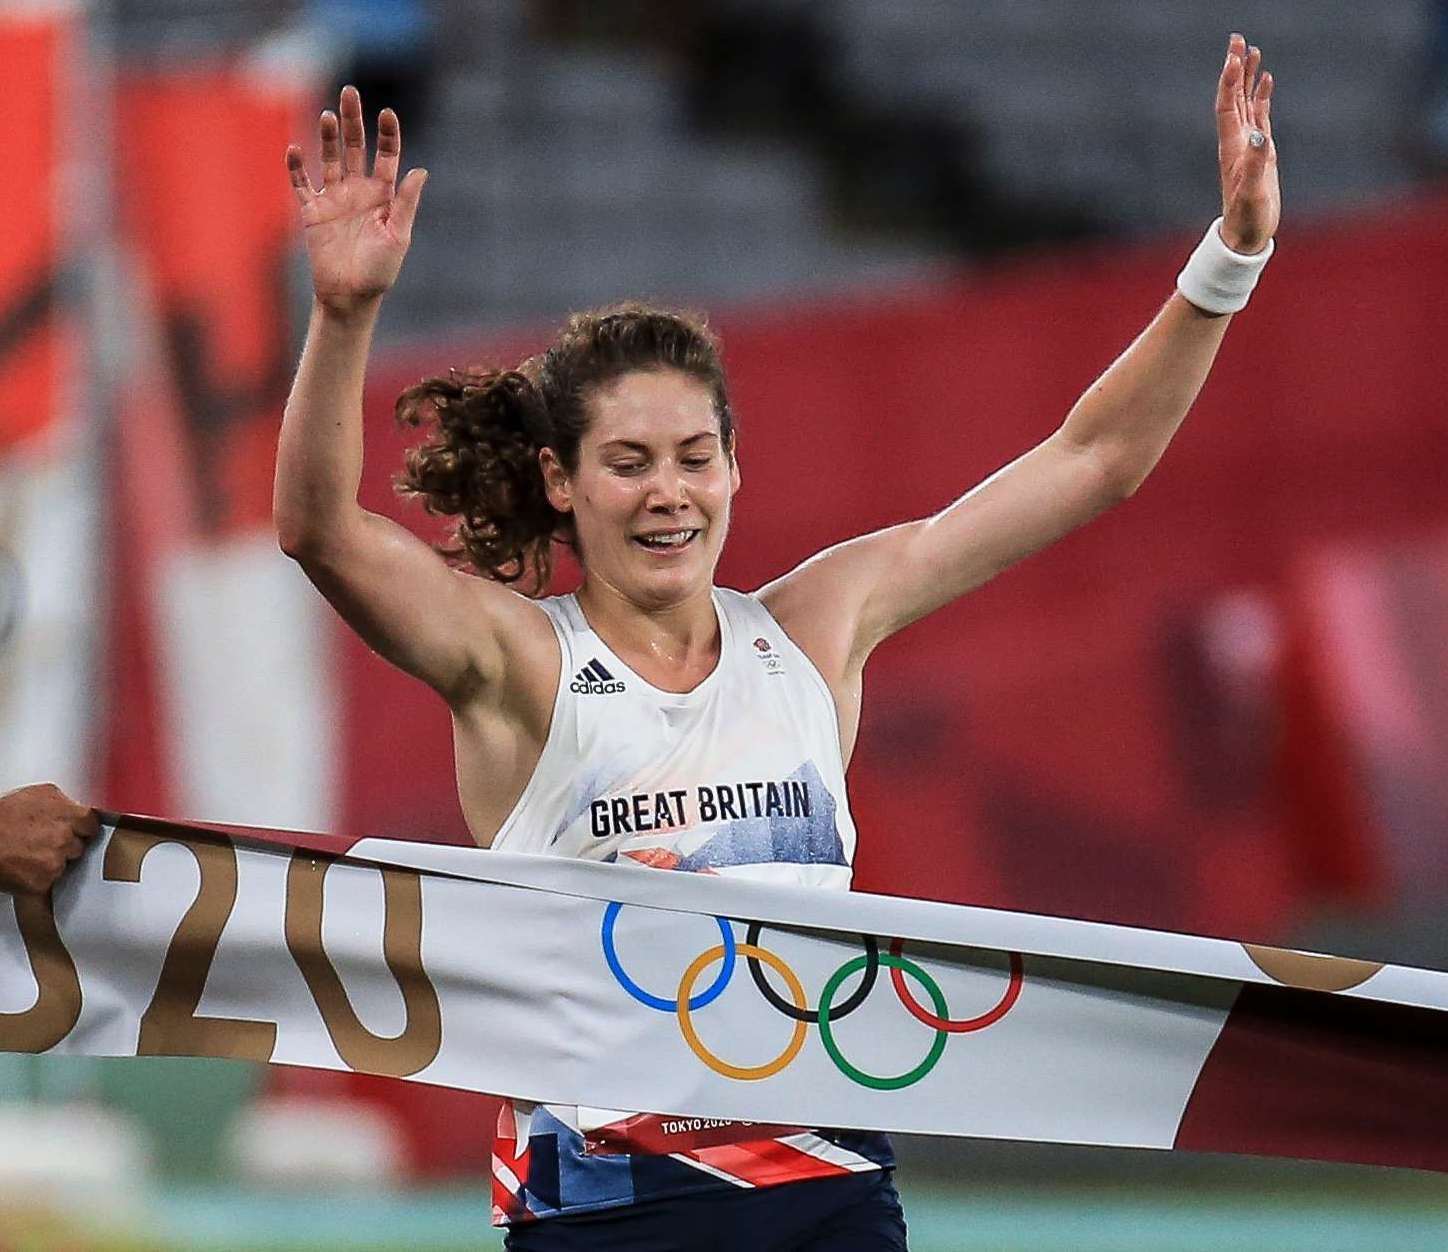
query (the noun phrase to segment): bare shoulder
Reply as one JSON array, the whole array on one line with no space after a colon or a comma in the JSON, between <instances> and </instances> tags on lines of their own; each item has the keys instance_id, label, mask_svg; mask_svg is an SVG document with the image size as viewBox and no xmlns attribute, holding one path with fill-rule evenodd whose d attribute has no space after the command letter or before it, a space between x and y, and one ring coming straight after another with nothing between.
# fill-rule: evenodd
<instances>
[{"instance_id":1,"label":"bare shoulder","mask_svg":"<svg viewBox=\"0 0 1448 1252\"><path fill-rule=\"evenodd\" d=\"M469 615L475 616L477 640L483 652L479 659L480 690L470 694L482 696L484 689L494 703L511 703L549 686L561 666L561 649L546 610L539 602L490 579L464 575Z\"/></svg>"},{"instance_id":2,"label":"bare shoulder","mask_svg":"<svg viewBox=\"0 0 1448 1252\"><path fill-rule=\"evenodd\" d=\"M856 537L823 550L757 591L756 595L794 642L810 657L832 687L856 679L876 640L864 629L866 607L880 571L899 556L914 522Z\"/></svg>"},{"instance_id":3,"label":"bare shoulder","mask_svg":"<svg viewBox=\"0 0 1448 1252\"><path fill-rule=\"evenodd\" d=\"M489 846L534 772L546 746L562 674L562 647L542 604L495 582L474 579L473 597L488 617L488 649L495 661L490 680L477 683L472 691L452 703L454 747L459 799L469 827L480 846Z\"/></svg>"},{"instance_id":4,"label":"bare shoulder","mask_svg":"<svg viewBox=\"0 0 1448 1252\"><path fill-rule=\"evenodd\" d=\"M822 571L817 565L807 562L759 589L756 596L797 647L804 651L832 687L842 679L848 668L849 632L843 628L839 615L831 612L827 594L833 589L828 579L821 577Z\"/></svg>"}]
</instances>

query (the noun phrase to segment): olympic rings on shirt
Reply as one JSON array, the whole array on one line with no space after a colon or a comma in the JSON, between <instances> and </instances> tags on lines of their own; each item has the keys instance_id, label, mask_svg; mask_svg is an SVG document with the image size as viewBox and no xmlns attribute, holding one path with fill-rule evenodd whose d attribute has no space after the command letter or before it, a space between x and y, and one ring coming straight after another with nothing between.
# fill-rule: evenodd
<instances>
[{"instance_id":1,"label":"olympic rings on shirt","mask_svg":"<svg viewBox=\"0 0 1448 1252\"><path fill-rule=\"evenodd\" d=\"M615 946L615 928L622 905L611 901L604 911L601 937L604 957L615 978L628 994L648 1007L675 1014L684 1040L699 1059L716 1073L741 1081L756 1081L774 1076L791 1064L803 1046L809 1025L818 1025L825 1052L840 1072L855 1083L878 1090L898 1090L921 1081L940 1061L949 1035L980 1031L998 1022L1017 1004L1023 985L1022 957L1010 952L1008 986L994 1007L975 1017L952 1020L942 989L923 968L903 955L904 940L892 939L888 954L881 955L876 937L861 934L865 952L844 962L824 983L817 1008L812 1010L798 975L780 956L758 945L764 923L748 922L745 943L736 943L729 918L715 917L723 942L704 951L686 968L672 1001L641 989L622 968ZM834 1025L858 1008L872 992L881 965L890 969L892 986L901 1004L913 1017L937 1032L925 1057L913 1068L894 1076L878 1076L861 1069L845 1058L835 1037ZM731 982L738 955L744 955L756 987L768 1003L796 1024L790 1040L775 1058L755 1066L735 1065L717 1056L701 1041L691 1015L716 1000ZM906 975L924 988L934 1007L934 1013L919 1004L906 985ZM702 993L690 994L704 971L717 960L721 971ZM761 965L769 965L784 980L792 1002L781 996L768 980ZM860 985L836 1008L834 1000L845 980L861 973Z\"/></svg>"}]
</instances>

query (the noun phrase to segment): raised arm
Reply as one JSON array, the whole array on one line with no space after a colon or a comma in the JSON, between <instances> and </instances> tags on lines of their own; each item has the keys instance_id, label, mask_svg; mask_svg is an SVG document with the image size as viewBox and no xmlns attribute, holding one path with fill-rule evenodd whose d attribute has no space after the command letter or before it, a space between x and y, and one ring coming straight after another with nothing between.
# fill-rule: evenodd
<instances>
[{"instance_id":1,"label":"raised arm","mask_svg":"<svg viewBox=\"0 0 1448 1252\"><path fill-rule=\"evenodd\" d=\"M429 546L395 522L360 508L357 499L363 463L362 401L365 364L383 296L395 281L408 247L426 171L413 170L396 186L401 147L400 123L391 109L380 113L374 172L366 174L366 140L360 95L350 86L341 95L339 118L327 110L320 122L323 188L312 187L298 147L289 147L285 157L299 205L314 288L308 336L282 422L275 479L274 519L281 548L296 560L345 620L380 654L456 703L501 664L488 621L489 609L516 598L503 589L452 570Z\"/></svg>"},{"instance_id":2,"label":"raised arm","mask_svg":"<svg viewBox=\"0 0 1448 1252\"><path fill-rule=\"evenodd\" d=\"M1193 305L1178 290L1121 356L1086 390L1054 434L934 516L867 535L825 551L760 592L770 608L834 681L849 680L880 640L992 578L1013 563L1041 549L1133 494L1160 458L1205 381L1231 318ZM1223 200L1222 244L1238 255L1260 254L1275 234L1281 207L1270 123L1271 75L1258 73L1261 52L1233 34L1219 82L1216 107Z\"/></svg>"}]
</instances>

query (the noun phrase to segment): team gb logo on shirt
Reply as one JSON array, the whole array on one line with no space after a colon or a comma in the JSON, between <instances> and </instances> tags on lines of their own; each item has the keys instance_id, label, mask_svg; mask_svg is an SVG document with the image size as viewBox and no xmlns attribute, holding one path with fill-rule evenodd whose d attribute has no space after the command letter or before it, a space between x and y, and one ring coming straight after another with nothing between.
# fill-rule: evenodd
<instances>
[{"instance_id":1,"label":"team gb logo on shirt","mask_svg":"<svg viewBox=\"0 0 1448 1252\"><path fill-rule=\"evenodd\" d=\"M783 666L782 659L768 639L761 636L754 640L754 647L757 655L764 665L766 671L772 674L778 674L783 672Z\"/></svg>"}]
</instances>

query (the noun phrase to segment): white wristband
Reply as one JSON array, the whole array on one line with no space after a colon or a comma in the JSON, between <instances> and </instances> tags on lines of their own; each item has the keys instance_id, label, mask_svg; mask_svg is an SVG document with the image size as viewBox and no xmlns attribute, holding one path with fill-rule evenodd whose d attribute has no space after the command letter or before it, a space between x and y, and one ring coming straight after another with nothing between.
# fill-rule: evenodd
<instances>
[{"instance_id":1,"label":"white wristband","mask_svg":"<svg viewBox=\"0 0 1448 1252\"><path fill-rule=\"evenodd\" d=\"M1275 240L1271 240L1259 254L1247 255L1230 250L1221 238L1220 229L1224 219L1219 216L1211 225L1177 278L1177 288L1186 299L1199 308L1213 314L1234 313L1245 307L1262 271L1275 248Z\"/></svg>"}]
</instances>

